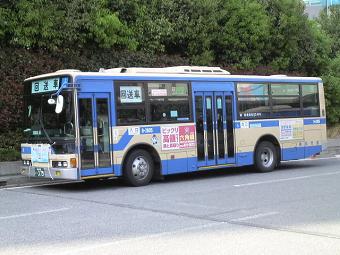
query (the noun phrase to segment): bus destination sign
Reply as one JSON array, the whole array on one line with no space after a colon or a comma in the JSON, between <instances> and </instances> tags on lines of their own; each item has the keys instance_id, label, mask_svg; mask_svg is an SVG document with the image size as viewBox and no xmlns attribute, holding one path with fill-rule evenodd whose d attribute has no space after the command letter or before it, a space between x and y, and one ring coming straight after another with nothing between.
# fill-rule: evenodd
<instances>
[{"instance_id":1,"label":"bus destination sign","mask_svg":"<svg viewBox=\"0 0 340 255\"><path fill-rule=\"evenodd\" d=\"M32 88L31 93L33 94L49 92L56 91L59 89L60 79L61 78L52 78L54 79L50 79L40 80L32 82Z\"/></svg>"}]
</instances>

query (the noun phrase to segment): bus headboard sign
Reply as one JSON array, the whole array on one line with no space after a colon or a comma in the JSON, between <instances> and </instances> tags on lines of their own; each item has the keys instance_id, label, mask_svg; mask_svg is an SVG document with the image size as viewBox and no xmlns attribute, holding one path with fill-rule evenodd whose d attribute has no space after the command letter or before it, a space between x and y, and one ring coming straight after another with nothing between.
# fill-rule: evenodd
<instances>
[{"instance_id":1,"label":"bus headboard sign","mask_svg":"<svg viewBox=\"0 0 340 255\"><path fill-rule=\"evenodd\" d=\"M52 78L54 79L50 79L40 80L32 82L32 86L31 93L33 94L49 92L53 92L59 90L60 78Z\"/></svg>"}]
</instances>

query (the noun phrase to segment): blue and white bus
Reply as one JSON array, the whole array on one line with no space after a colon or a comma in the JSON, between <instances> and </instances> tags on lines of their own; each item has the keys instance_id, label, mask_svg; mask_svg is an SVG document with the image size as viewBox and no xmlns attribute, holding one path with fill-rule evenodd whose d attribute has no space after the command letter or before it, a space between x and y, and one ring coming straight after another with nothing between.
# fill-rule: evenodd
<instances>
[{"instance_id":1,"label":"blue and white bus","mask_svg":"<svg viewBox=\"0 0 340 255\"><path fill-rule=\"evenodd\" d=\"M161 178L166 175L212 169L253 165L260 172L272 171L282 161L301 159L318 154L326 148L326 117L323 85L321 78L305 77L289 77L284 75L260 76L232 75L219 67L205 67L180 66L163 68L126 68L102 69L98 72L83 72L76 70L63 70L26 79L24 85L25 117L27 141L21 145L23 165L22 173L27 176L57 179L82 180L93 178L123 177L133 186L147 185L153 178Z\"/></svg>"}]
</instances>

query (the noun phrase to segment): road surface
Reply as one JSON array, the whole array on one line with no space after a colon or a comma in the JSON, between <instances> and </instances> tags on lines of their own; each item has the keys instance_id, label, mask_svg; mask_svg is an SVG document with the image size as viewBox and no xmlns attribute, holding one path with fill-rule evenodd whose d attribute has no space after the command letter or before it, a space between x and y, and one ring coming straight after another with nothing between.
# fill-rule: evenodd
<instances>
[{"instance_id":1,"label":"road surface","mask_svg":"<svg viewBox=\"0 0 340 255\"><path fill-rule=\"evenodd\" d=\"M165 181L152 183L148 186L135 188L126 186L122 181L114 180L35 187L14 187L0 190L0 254L120 254L253 254L300 254L340 254L340 159L332 158L282 163L280 169L270 173L262 174L251 172L251 168L240 168L210 171L166 177Z\"/></svg>"}]
</instances>

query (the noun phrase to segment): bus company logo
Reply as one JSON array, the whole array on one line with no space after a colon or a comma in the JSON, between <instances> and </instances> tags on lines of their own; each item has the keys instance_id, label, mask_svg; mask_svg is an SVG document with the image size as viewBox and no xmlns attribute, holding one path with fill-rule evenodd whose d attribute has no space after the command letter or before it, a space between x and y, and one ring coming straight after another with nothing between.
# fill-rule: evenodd
<instances>
[{"instance_id":1,"label":"bus company logo","mask_svg":"<svg viewBox=\"0 0 340 255\"><path fill-rule=\"evenodd\" d=\"M320 124L321 122L321 120L319 119L315 119L314 121L313 119L313 124Z\"/></svg>"},{"instance_id":2,"label":"bus company logo","mask_svg":"<svg viewBox=\"0 0 340 255\"><path fill-rule=\"evenodd\" d=\"M130 127L128 130L128 134L131 135L139 135L140 134L140 130L139 127Z\"/></svg>"}]
</instances>

